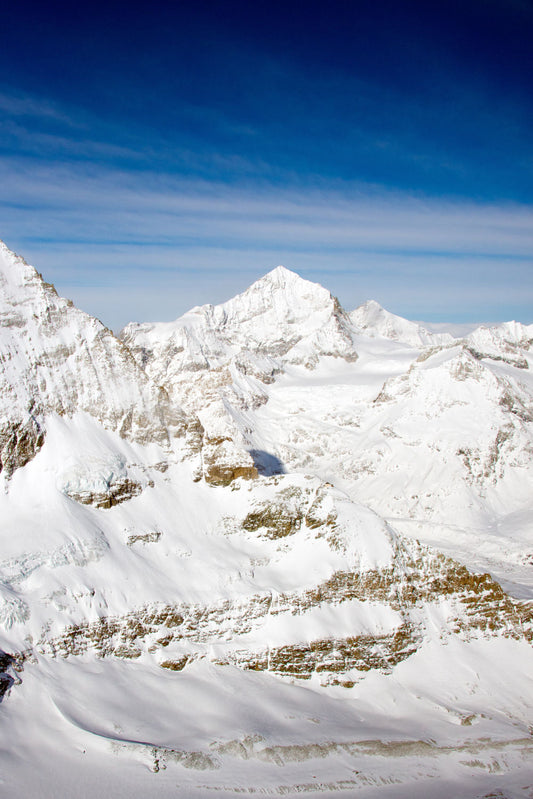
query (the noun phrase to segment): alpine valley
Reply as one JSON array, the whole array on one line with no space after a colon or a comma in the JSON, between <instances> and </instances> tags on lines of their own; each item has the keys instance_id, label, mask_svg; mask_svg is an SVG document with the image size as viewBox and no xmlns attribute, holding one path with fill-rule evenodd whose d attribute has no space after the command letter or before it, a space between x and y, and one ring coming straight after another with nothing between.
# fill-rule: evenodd
<instances>
[{"instance_id":1,"label":"alpine valley","mask_svg":"<svg viewBox=\"0 0 533 799\"><path fill-rule=\"evenodd\" d=\"M397 317L370 300L349 314L327 290L280 266L224 305L196 307L173 323L129 324L118 336L60 296L33 267L0 244L0 796L38 799L124 797L341 796L392 799L524 799L533 795L533 327L514 322L476 329L461 339Z\"/></svg>"}]
</instances>

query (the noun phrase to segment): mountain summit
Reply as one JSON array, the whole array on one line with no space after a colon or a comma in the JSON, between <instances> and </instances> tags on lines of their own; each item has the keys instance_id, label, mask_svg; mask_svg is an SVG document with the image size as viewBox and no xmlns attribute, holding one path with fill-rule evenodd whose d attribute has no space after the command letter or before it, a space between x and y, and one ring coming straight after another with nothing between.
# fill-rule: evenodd
<instances>
[{"instance_id":1,"label":"mountain summit","mask_svg":"<svg viewBox=\"0 0 533 799\"><path fill-rule=\"evenodd\" d=\"M426 330L423 326L396 315L386 310L374 300L368 300L350 314L351 321L361 330L372 336L378 335L416 347L437 346L451 344L454 340L453 336L448 333L438 334Z\"/></svg>"},{"instance_id":2,"label":"mountain summit","mask_svg":"<svg viewBox=\"0 0 533 799\"><path fill-rule=\"evenodd\" d=\"M174 322L150 324L130 324L121 332L121 338L136 352L142 352L144 365L150 372L154 360L162 360L162 349L173 348L183 353L176 363L180 370L190 368L208 368L228 361L236 353L245 349L261 355L281 358L285 361L312 365L319 353L355 359L349 319L331 293L321 286L306 280L282 266L278 266L239 295L220 305L206 305L195 308Z\"/></svg>"},{"instance_id":3,"label":"mountain summit","mask_svg":"<svg viewBox=\"0 0 533 799\"><path fill-rule=\"evenodd\" d=\"M226 314L229 321L233 319L237 322L246 322L258 316L264 317L265 328L269 323L277 323L283 325L300 325L305 328L310 328L327 320L327 315L334 312L335 301L330 292L320 285L303 279L296 273L281 266L279 266L254 283L246 291L218 307L218 313Z\"/></svg>"}]
</instances>

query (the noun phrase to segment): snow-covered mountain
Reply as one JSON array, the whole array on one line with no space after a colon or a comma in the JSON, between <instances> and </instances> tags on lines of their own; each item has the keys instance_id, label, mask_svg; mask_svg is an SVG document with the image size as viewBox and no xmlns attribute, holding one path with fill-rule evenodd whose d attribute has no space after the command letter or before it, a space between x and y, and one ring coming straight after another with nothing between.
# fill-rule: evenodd
<instances>
[{"instance_id":1,"label":"snow-covered mountain","mask_svg":"<svg viewBox=\"0 0 533 799\"><path fill-rule=\"evenodd\" d=\"M475 356L479 358L487 358L498 361L502 361L516 367L524 369L529 369L529 362L527 354L531 352L533 343L533 325L527 326L513 321L490 327L480 326L466 337L465 341Z\"/></svg>"},{"instance_id":2,"label":"snow-covered mountain","mask_svg":"<svg viewBox=\"0 0 533 799\"><path fill-rule=\"evenodd\" d=\"M371 337L380 336L416 347L420 347L444 345L453 343L454 337L448 333L432 333L421 325L398 316L386 310L374 300L368 300L350 314L350 318L354 325Z\"/></svg>"},{"instance_id":3,"label":"snow-covered mountain","mask_svg":"<svg viewBox=\"0 0 533 799\"><path fill-rule=\"evenodd\" d=\"M327 291L279 267L241 295L220 306L199 308L169 324L129 325L121 335L147 373L180 405L201 419L204 432L204 454L209 464L218 463L216 473L231 476L231 461L244 466L246 452L262 472L306 470L340 486L355 500L366 503L406 532L421 538L476 568L488 568L500 578L533 592L529 566L533 551L531 485L533 480L532 461L533 384L528 367L531 356L531 328L513 323L478 329L458 340L447 334L434 334L367 301L348 317ZM319 346L321 328L328 332L328 346ZM298 342L293 348L280 347L280 340ZM493 532L480 542L480 529Z\"/></svg>"},{"instance_id":4,"label":"snow-covered mountain","mask_svg":"<svg viewBox=\"0 0 533 799\"><path fill-rule=\"evenodd\" d=\"M312 369L320 356L329 355L351 361L356 359L352 341L352 328L349 319L337 300L323 287L305 280L282 266L278 266L236 298L217 306L208 305L195 308L173 323L144 324L129 324L122 333L122 339L139 354L144 367L159 368L161 377L167 379L182 372L221 368L227 365L228 359L244 352L279 359L284 363L303 364ZM164 366L169 371L162 373Z\"/></svg>"},{"instance_id":5,"label":"snow-covered mountain","mask_svg":"<svg viewBox=\"0 0 533 799\"><path fill-rule=\"evenodd\" d=\"M181 434L186 426L184 413L177 407L170 407L165 391L152 383L138 366L128 349L102 323L74 307L71 302L59 297L53 286L45 282L39 273L0 242L0 359L2 366L0 374L0 469L8 478L16 468L25 465L41 447L46 437L46 417L51 414L69 417L81 412L88 414L109 429L130 440L166 442L171 437Z\"/></svg>"},{"instance_id":6,"label":"snow-covered mountain","mask_svg":"<svg viewBox=\"0 0 533 799\"><path fill-rule=\"evenodd\" d=\"M1 252L2 465L3 490L0 496L0 711L7 741L0 749L0 795L63 796L206 796L345 792L362 797L397 796L476 797L499 791L522 797L531 783L533 638L532 571L533 385L530 378L530 329L510 324L463 339L425 337L419 327L366 303L368 314L348 315L328 292L280 266L224 305L196 308L172 324L128 325L120 339L62 298L30 267L4 247Z\"/></svg>"},{"instance_id":7,"label":"snow-covered mountain","mask_svg":"<svg viewBox=\"0 0 533 799\"><path fill-rule=\"evenodd\" d=\"M242 411L262 404L266 398L265 387L290 364L313 370L322 357L338 358L349 364L358 359L353 343L353 326L336 299L326 289L302 279L297 274L279 266L240 295L222 305L197 307L173 323L130 324L121 332L121 338L135 356L139 364L157 385L164 387L175 404L198 416L202 424L204 473L214 482L229 482L237 468L240 474L252 474L261 461L247 453L246 424Z\"/></svg>"}]
</instances>

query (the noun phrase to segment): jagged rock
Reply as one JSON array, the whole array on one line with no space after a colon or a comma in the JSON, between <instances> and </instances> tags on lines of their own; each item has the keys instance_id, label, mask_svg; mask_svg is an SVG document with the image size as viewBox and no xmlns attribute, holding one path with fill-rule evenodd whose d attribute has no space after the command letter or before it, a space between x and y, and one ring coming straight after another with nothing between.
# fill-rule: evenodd
<instances>
[{"instance_id":1,"label":"jagged rock","mask_svg":"<svg viewBox=\"0 0 533 799\"><path fill-rule=\"evenodd\" d=\"M131 546L137 543L147 544L148 543L157 543L160 539L162 535L160 531L151 531L153 532L146 533L132 534L128 536L127 541L127 545Z\"/></svg>"},{"instance_id":2,"label":"jagged rock","mask_svg":"<svg viewBox=\"0 0 533 799\"><path fill-rule=\"evenodd\" d=\"M140 494L143 489L140 484L125 478L126 479L116 481L108 485L107 490L100 492L83 491L77 492L71 489L66 492L71 499L86 505L92 505L97 508L107 509L126 501Z\"/></svg>"},{"instance_id":3,"label":"jagged rock","mask_svg":"<svg viewBox=\"0 0 533 799\"><path fill-rule=\"evenodd\" d=\"M245 651L237 652L233 655L230 662L237 664L246 669L258 671L269 671L279 675L288 676L301 679L308 679L314 674L340 674L354 670L366 672L375 669L387 672L414 653L418 647L417 637L407 624L390 635L378 636L362 635L340 639L336 638L317 640L308 643L294 644L274 648L255 656Z\"/></svg>"},{"instance_id":4,"label":"jagged rock","mask_svg":"<svg viewBox=\"0 0 533 799\"><path fill-rule=\"evenodd\" d=\"M182 671L187 664L190 660L189 656L185 656L177 660L165 660L160 663L161 667L173 671Z\"/></svg>"},{"instance_id":5,"label":"jagged rock","mask_svg":"<svg viewBox=\"0 0 533 799\"><path fill-rule=\"evenodd\" d=\"M41 448L45 439L44 431L35 418L31 417L25 422L12 422L4 423L0 428L0 470L9 478L16 469L27 464Z\"/></svg>"},{"instance_id":6,"label":"jagged rock","mask_svg":"<svg viewBox=\"0 0 533 799\"><path fill-rule=\"evenodd\" d=\"M239 478L250 480L258 477L258 472L250 455L245 451L239 450L231 439L227 438L205 440L202 451L204 480L208 483L215 486L227 486L233 481Z\"/></svg>"}]
</instances>

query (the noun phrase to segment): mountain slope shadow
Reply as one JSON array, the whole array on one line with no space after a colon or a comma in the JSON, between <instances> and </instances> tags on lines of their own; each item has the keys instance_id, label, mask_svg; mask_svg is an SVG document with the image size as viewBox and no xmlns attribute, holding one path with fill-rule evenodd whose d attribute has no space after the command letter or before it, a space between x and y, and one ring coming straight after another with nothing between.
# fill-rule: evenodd
<instances>
[{"instance_id":1,"label":"mountain slope shadow","mask_svg":"<svg viewBox=\"0 0 533 799\"><path fill-rule=\"evenodd\" d=\"M249 453L253 460L255 465L260 475L269 476L286 473L284 465L279 458L272 454L262 450L250 450Z\"/></svg>"},{"instance_id":2,"label":"mountain slope shadow","mask_svg":"<svg viewBox=\"0 0 533 799\"><path fill-rule=\"evenodd\" d=\"M7 673L8 668L14 663L14 658L6 652L0 650L0 702L2 702L4 696L9 689L14 685L15 681L11 675Z\"/></svg>"}]
</instances>

